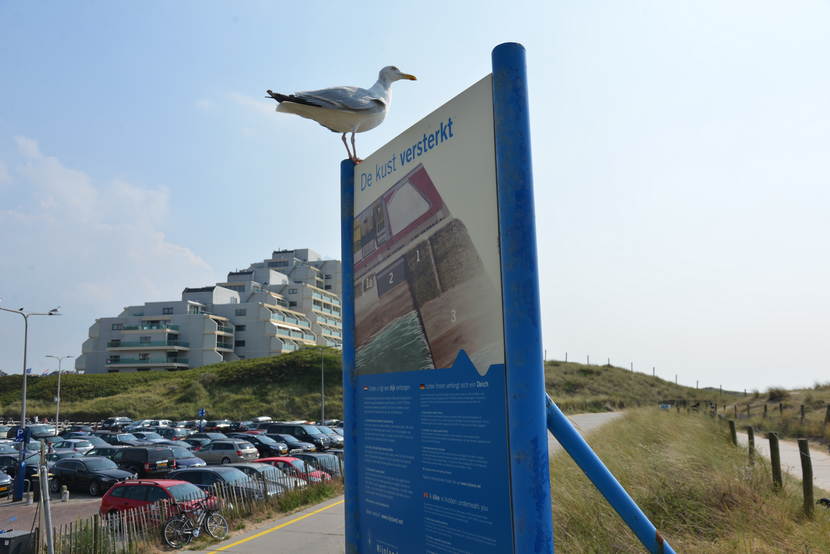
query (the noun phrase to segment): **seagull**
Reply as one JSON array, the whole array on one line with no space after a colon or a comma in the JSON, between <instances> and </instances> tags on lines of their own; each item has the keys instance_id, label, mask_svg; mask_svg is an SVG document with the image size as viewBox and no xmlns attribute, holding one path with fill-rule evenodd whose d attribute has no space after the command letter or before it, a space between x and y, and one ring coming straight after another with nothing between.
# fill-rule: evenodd
<instances>
[{"instance_id":1,"label":"seagull","mask_svg":"<svg viewBox=\"0 0 830 554\"><path fill-rule=\"evenodd\" d=\"M391 83L400 80L416 80L415 76L401 72L396 66L386 66L380 70L377 81L370 89L348 86L342 86L310 91L304 91L286 95L267 90L268 97L275 99L278 103L275 111L295 114L308 119L312 119L333 132L342 133L342 139L350 160L357 164L362 161L356 154L354 133L367 131L376 127L383 121L391 103ZM351 131L351 151L345 136Z\"/></svg>"}]
</instances>

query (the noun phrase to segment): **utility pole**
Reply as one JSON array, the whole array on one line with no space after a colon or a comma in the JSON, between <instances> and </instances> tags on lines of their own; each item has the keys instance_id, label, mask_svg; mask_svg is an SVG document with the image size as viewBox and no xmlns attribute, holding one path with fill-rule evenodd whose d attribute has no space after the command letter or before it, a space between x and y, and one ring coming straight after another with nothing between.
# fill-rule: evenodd
<instances>
[{"instance_id":1,"label":"utility pole","mask_svg":"<svg viewBox=\"0 0 830 554\"><path fill-rule=\"evenodd\" d=\"M321 347L321 404L321 420L320 424L323 425L325 424L325 393L324 389L325 385L324 370L324 348Z\"/></svg>"},{"instance_id":2,"label":"utility pole","mask_svg":"<svg viewBox=\"0 0 830 554\"><path fill-rule=\"evenodd\" d=\"M652 373L653 377L657 376L656 375L656 370L654 365L652 369L653 370Z\"/></svg>"},{"instance_id":3,"label":"utility pole","mask_svg":"<svg viewBox=\"0 0 830 554\"><path fill-rule=\"evenodd\" d=\"M565 362L569 361L568 360L568 353L566 350L565 355Z\"/></svg>"},{"instance_id":4,"label":"utility pole","mask_svg":"<svg viewBox=\"0 0 830 554\"><path fill-rule=\"evenodd\" d=\"M47 355L44 357L53 358L58 360L58 370L57 393L55 399L57 405L56 409L55 424L56 430L56 434L59 430L59 420L61 393L61 380L62 370L61 365L63 359L73 358L72 355L59 356L53 355Z\"/></svg>"},{"instance_id":5,"label":"utility pole","mask_svg":"<svg viewBox=\"0 0 830 554\"><path fill-rule=\"evenodd\" d=\"M45 441L40 440L40 458L38 472L38 478L40 489L40 496L42 503L45 522L45 530L48 554L54 554L54 548L53 533L48 475L48 469L45 457L45 449L46 451Z\"/></svg>"},{"instance_id":6,"label":"utility pole","mask_svg":"<svg viewBox=\"0 0 830 554\"><path fill-rule=\"evenodd\" d=\"M699 389L699 380L696 380L696 389Z\"/></svg>"},{"instance_id":7,"label":"utility pole","mask_svg":"<svg viewBox=\"0 0 830 554\"><path fill-rule=\"evenodd\" d=\"M675 374L675 383L677 386L678 382L678 376L679 375Z\"/></svg>"},{"instance_id":8,"label":"utility pole","mask_svg":"<svg viewBox=\"0 0 830 554\"><path fill-rule=\"evenodd\" d=\"M634 371L633 362L630 363L631 371L632 372Z\"/></svg>"},{"instance_id":9,"label":"utility pole","mask_svg":"<svg viewBox=\"0 0 830 554\"><path fill-rule=\"evenodd\" d=\"M58 313L59 307L54 308L45 313L35 312L24 312L23 307L17 310L1 307L0 310L20 315L24 320L23 366L22 403L21 407L20 428L23 432L24 441L24 446L20 451L13 495L13 500L18 501L22 500L25 476L25 461L26 450L25 446L27 395L27 366L28 330L28 320L30 316L45 316L62 315Z\"/></svg>"},{"instance_id":10,"label":"utility pole","mask_svg":"<svg viewBox=\"0 0 830 554\"><path fill-rule=\"evenodd\" d=\"M588 355L586 355L586 365L590 365L590 356Z\"/></svg>"}]
</instances>

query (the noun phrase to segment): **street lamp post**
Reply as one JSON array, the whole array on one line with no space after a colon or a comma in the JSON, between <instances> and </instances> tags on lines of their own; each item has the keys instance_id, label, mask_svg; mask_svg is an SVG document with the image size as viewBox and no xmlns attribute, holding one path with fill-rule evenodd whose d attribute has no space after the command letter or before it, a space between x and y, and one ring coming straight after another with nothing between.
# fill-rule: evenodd
<instances>
[{"instance_id":1,"label":"street lamp post","mask_svg":"<svg viewBox=\"0 0 830 554\"><path fill-rule=\"evenodd\" d=\"M320 348L321 354L321 419L320 424L325 426L325 392L324 388L325 384L324 371L324 348Z\"/></svg>"},{"instance_id":2,"label":"street lamp post","mask_svg":"<svg viewBox=\"0 0 830 554\"><path fill-rule=\"evenodd\" d=\"M16 310L5 308L0 306L0 310L17 314L23 317L24 321L23 369L22 400L20 423L20 427L24 432L25 437L26 419L27 395L27 367L28 327L28 320L30 316L48 316L61 315L58 313L59 307L52 309L45 313L37 312L24 312L23 308ZM13 498L16 501L22 500L25 475L25 465L24 461L26 453L25 443L20 451L18 467L15 482Z\"/></svg>"},{"instance_id":3,"label":"street lamp post","mask_svg":"<svg viewBox=\"0 0 830 554\"><path fill-rule=\"evenodd\" d=\"M75 356L69 355L60 356L54 355L46 355L47 358L52 358L58 360L58 377L57 386L56 403L57 405L56 410L55 425L56 431L58 430L59 420L60 406L61 396L61 378L62 370L61 365L63 359L73 358Z\"/></svg>"}]
</instances>

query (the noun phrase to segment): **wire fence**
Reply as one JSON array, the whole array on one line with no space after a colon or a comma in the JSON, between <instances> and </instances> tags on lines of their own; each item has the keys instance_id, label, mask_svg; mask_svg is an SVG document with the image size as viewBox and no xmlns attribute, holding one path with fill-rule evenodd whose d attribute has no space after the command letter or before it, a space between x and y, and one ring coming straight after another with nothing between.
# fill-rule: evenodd
<instances>
[{"instance_id":1,"label":"wire fence","mask_svg":"<svg viewBox=\"0 0 830 554\"><path fill-rule=\"evenodd\" d=\"M116 509L56 527L53 531L55 554L141 554L154 552L163 545L163 528L173 516L192 511L195 507L204 506L207 510L219 512L227 521L230 528L238 527L254 515L289 510L304 503L312 489L325 483L342 482L344 460L335 454L319 454L302 460L289 468L255 471L248 469L252 473L244 479L217 482L210 485L199 485L200 492L173 499L164 499L153 502L142 500L140 496L148 494L146 489L127 498L132 505L128 508ZM152 480L131 480L129 482L150 484ZM42 543L39 552L46 552Z\"/></svg>"}]
</instances>

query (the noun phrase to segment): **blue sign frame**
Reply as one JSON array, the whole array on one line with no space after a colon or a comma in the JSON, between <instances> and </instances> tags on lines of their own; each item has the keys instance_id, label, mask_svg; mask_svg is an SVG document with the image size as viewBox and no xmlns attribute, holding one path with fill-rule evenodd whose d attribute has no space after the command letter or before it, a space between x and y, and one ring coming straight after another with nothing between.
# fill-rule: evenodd
<instances>
[{"instance_id":1,"label":"blue sign frame","mask_svg":"<svg viewBox=\"0 0 830 554\"><path fill-rule=\"evenodd\" d=\"M515 42L498 45L492 52L494 129L498 199L499 234L505 345L507 420L509 451L509 475L514 554L553 552L553 538L540 312L530 145L529 118L524 48ZM359 553L361 543L361 515L357 496L360 468L357 454L360 446L357 431L359 407L357 403L358 386L355 371L355 340L353 232L354 208L354 163L345 159L341 164L341 220L343 303L343 358L345 441L345 531L346 553Z\"/></svg>"}]
</instances>

